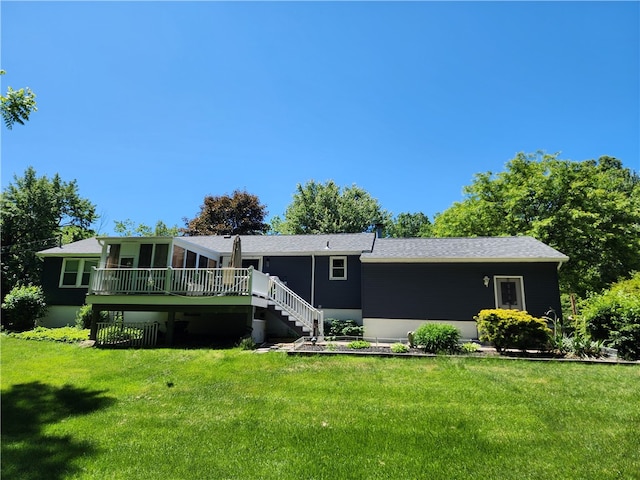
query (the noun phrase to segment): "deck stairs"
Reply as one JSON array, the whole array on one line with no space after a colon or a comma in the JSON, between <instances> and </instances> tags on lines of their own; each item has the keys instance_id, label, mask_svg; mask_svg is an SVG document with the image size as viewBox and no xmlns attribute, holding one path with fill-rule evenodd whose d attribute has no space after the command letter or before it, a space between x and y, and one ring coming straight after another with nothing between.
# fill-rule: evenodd
<instances>
[{"instance_id":1,"label":"deck stairs","mask_svg":"<svg viewBox=\"0 0 640 480\"><path fill-rule=\"evenodd\" d=\"M269 294L267 300L269 309L279 315L281 319L293 327L295 331L301 335L318 336L323 336L323 312L317 309L284 284L278 277L273 276L269 278Z\"/></svg>"}]
</instances>

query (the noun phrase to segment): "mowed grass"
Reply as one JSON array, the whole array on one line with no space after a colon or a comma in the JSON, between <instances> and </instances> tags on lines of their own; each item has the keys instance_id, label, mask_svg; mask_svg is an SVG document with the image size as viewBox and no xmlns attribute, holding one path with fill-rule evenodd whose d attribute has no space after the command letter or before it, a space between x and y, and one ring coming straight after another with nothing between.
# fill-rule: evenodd
<instances>
[{"instance_id":1,"label":"mowed grass","mask_svg":"<svg viewBox=\"0 0 640 480\"><path fill-rule=\"evenodd\" d=\"M640 366L535 362L474 358L432 358L410 359L343 357L293 357L280 353L257 354L238 350L104 350L2 337L2 479L365 479L374 478L417 479L625 479L640 478Z\"/></svg>"}]
</instances>

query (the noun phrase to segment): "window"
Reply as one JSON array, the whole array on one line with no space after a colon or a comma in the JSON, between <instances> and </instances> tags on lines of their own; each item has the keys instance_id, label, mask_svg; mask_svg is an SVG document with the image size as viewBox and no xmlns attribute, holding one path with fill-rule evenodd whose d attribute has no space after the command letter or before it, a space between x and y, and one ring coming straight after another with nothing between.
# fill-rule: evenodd
<instances>
[{"instance_id":1,"label":"window","mask_svg":"<svg viewBox=\"0 0 640 480\"><path fill-rule=\"evenodd\" d=\"M65 288L71 288L88 287L93 266L97 268L99 260L97 259L64 259L62 269L59 286Z\"/></svg>"},{"instance_id":2,"label":"window","mask_svg":"<svg viewBox=\"0 0 640 480\"><path fill-rule=\"evenodd\" d=\"M330 258L330 269L329 276L330 280L347 280L347 256L335 256Z\"/></svg>"}]
</instances>

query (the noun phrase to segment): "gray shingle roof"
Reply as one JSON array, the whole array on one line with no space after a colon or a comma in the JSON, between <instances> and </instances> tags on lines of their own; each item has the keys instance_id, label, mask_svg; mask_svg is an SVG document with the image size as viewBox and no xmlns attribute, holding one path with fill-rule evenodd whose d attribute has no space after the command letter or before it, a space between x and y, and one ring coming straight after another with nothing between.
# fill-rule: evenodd
<instances>
[{"instance_id":1,"label":"gray shingle roof","mask_svg":"<svg viewBox=\"0 0 640 480\"><path fill-rule=\"evenodd\" d=\"M240 235L243 255L282 254L289 255L319 253L329 254L336 253L349 253L356 254L371 251L375 237L375 233L360 233L356 234L329 234L307 235ZM193 237L180 237L179 242L192 244L225 254L231 254L234 236L195 236Z\"/></svg>"},{"instance_id":2,"label":"gray shingle roof","mask_svg":"<svg viewBox=\"0 0 640 480\"><path fill-rule=\"evenodd\" d=\"M61 247L55 247L38 252L38 256L66 256L70 255L77 256L100 256L102 252L102 247L98 242L97 238L93 237L93 238L86 239L64 245Z\"/></svg>"},{"instance_id":3,"label":"gray shingle roof","mask_svg":"<svg viewBox=\"0 0 640 480\"><path fill-rule=\"evenodd\" d=\"M529 236L516 236L514 237L439 238L381 239L376 239L373 251L362 255L362 261L379 262L415 261L430 262L465 261L469 262L486 261L497 261L560 262L568 260L568 257L549 246Z\"/></svg>"}]
</instances>

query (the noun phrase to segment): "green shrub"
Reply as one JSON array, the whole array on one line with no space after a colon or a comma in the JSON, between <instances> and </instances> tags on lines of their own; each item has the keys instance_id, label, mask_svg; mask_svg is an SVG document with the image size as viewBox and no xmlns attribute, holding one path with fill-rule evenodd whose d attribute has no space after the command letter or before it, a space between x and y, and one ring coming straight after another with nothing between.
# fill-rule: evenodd
<instances>
[{"instance_id":1,"label":"green shrub","mask_svg":"<svg viewBox=\"0 0 640 480\"><path fill-rule=\"evenodd\" d=\"M522 350L533 349L548 349L551 338L551 331L544 320L533 317L525 311L502 309L488 309L480 311L475 318L480 336L480 340L490 342L499 353L508 348L513 348Z\"/></svg>"},{"instance_id":2,"label":"green shrub","mask_svg":"<svg viewBox=\"0 0 640 480\"><path fill-rule=\"evenodd\" d=\"M462 352L467 353L474 353L479 351L480 347L481 346L476 343L472 342L467 342L463 344L462 344L460 348Z\"/></svg>"},{"instance_id":3,"label":"green shrub","mask_svg":"<svg viewBox=\"0 0 640 480\"><path fill-rule=\"evenodd\" d=\"M393 353L406 353L410 350L408 346L404 344L400 343L393 343L390 348Z\"/></svg>"},{"instance_id":4,"label":"green shrub","mask_svg":"<svg viewBox=\"0 0 640 480\"><path fill-rule=\"evenodd\" d=\"M258 347L254 340L250 337L246 337L241 339L238 345L238 347L242 350L254 350Z\"/></svg>"},{"instance_id":5,"label":"green shrub","mask_svg":"<svg viewBox=\"0 0 640 480\"><path fill-rule=\"evenodd\" d=\"M612 346L617 349L619 357L628 360L640 360L640 324L634 323L636 324L625 325L618 331L612 332Z\"/></svg>"},{"instance_id":6,"label":"green shrub","mask_svg":"<svg viewBox=\"0 0 640 480\"><path fill-rule=\"evenodd\" d=\"M609 290L597 295L592 295L583 302L582 318L586 330L592 338L609 342L610 346L617 349L620 356L627 359L640 359L640 273L635 273L633 278L615 283Z\"/></svg>"},{"instance_id":7,"label":"green shrub","mask_svg":"<svg viewBox=\"0 0 640 480\"><path fill-rule=\"evenodd\" d=\"M10 336L27 340L46 341L52 341L68 343L74 343L87 340L89 336L89 329L81 329L74 327L47 328L39 326L32 330L16 333L11 333Z\"/></svg>"},{"instance_id":8,"label":"green shrub","mask_svg":"<svg viewBox=\"0 0 640 480\"><path fill-rule=\"evenodd\" d=\"M75 323L78 328L90 328L91 324L92 316L92 305L83 305L76 314ZM100 311L100 322L105 322L109 321L109 313L106 311Z\"/></svg>"},{"instance_id":9,"label":"green shrub","mask_svg":"<svg viewBox=\"0 0 640 480\"><path fill-rule=\"evenodd\" d=\"M329 351L336 351L337 349L337 345L334 343L327 343L325 347L326 350Z\"/></svg>"},{"instance_id":10,"label":"green shrub","mask_svg":"<svg viewBox=\"0 0 640 480\"><path fill-rule=\"evenodd\" d=\"M354 337L363 336L364 332L364 327L360 325L354 320L343 320L330 318L325 320L324 325L324 332L326 337L332 338L344 336L352 336Z\"/></svg>"},{"instance_id":11,"label":"green shrub","mask_svg":"<svg viewBox=\"0 0 640 480\"><path fill-rule=\"evenodd\" d=\"M100 329L97 334L97 341L100 343L124 343L135 340L141 340L144 335L144 330L140 328L124 325L119 323Z\"/></svg>"},{"instance_id":12,"label":"green shrub","mask_svg":"<svg viewBox=\"0 0 640 480\"><path fill-rule=\"evenodd\" d=\"M561 353L567 355L584 358L601 357L604 345L604 341L591 339L588 335L583 332L576 330L575 334L568 336L565 335L561 337L559 342L557 342L556 349Z\"/></svg>"},{"instance_id":13,"label":"green shrub","mask_svg":"<svg viewBox=\"0 0 640 480\"><path fill-rule=\"evenodd\" d=\"M24 331L33 329L36 325L36 321L46 315L47 307L41 287L30 285L28 286L16 286L6 295L4 301L1 306L3 311L2 316L3 326L11 331Z\"/></svg>"},{"instance_id":14,"label":"green shrub","mask_svg":"<svg viewBox=\"0 0 640 480\"><path fill-rule=\"evenodd\" d=\"M366 341L362 340L355 340L347 344L347 346L351 349L361 349L368 348L370 347L370 343Z\"/></svg>"},{"instance_id":15,"label":"green shrub","mask_svg":"<svg viewBox=\"0 0 640 480\"><path fill-rule=\"evenodd\" d=\"M454 353L458 351L458 345L460 338L460 331L452 325L439 323L427 323L420 326L413 334L413 340L416 345L423 348L425 352L432 353Z\"/></svg>"}]
</instances>

